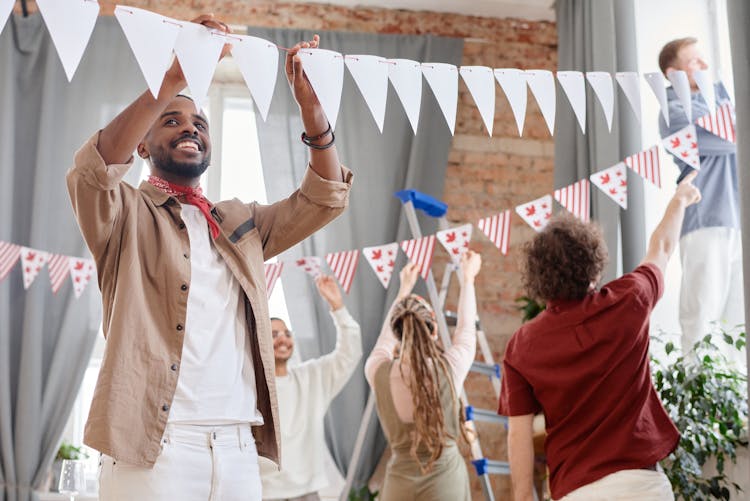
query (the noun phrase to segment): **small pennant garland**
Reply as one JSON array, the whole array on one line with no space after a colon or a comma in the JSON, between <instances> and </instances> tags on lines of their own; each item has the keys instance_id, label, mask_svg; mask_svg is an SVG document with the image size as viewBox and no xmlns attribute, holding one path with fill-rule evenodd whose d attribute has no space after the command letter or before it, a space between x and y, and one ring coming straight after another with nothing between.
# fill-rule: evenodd
<instances>
[{"instance_id":1,"label":"small pennant garland","mask_svg":"<svg viewBox=\"0 0 750 501\"><path fill-rule=\"evenodd\" d=\"M351 287L358 263L359 259L359 250L350 250L341 252L326 254L326 261L344 291L348 294Z\"/></svg>"},{"instance_id":2,"label":"small pennant garland","mask_svg":"<svg viewBox=\"0 0 750 501\"><path fill-rule=\"evenodd\" d=\"M69 273L69 257L59 254L52 254L48 262L48 269L52 292L56 295Z\"/></svg>"},{"instance_id":3,"label":"small pennant garland","mask_svg":"<svg viewBox=\"0 0 750 501\"><path fill-rule=\"evenodd\" d=\"M702 116L696 120L696 124L706 130L731 143L736 143L736 137L733 119L733 108L731 103L727 102L718 107L715 113Z\"/></svg>"},{"instance_id":4,"label":"small pennant garland","mask_svg":"<svg viewBox=\"0 0 750 501\"><path fill-rule=\"evenodd\" d=\"M12 268L20 258L21 247L17 245L8 242L0 241L0 282L2 282L7 276Z\"/></svg>"},{"instance_id":5,"label":"small pennant garland","mask_svg":"<svg viewBox=\"0 0 750 501\"><path fill-rule=\"evenodd\" d=\"M511 210L506 210L498 214L480 219L477 225L501 252L503 255L507 255L508 251L510 227L510 220Z\"/></svg>"},{"instance_id":6,"label":"small pennant garland","mask_svg":"<svg viewBox=\"0 0 750 501\"><path fill-rule=\"evenodd\" d=\"M619 162L618 164L591 175L590 178L592 183L624 209L627 209L627 176L626 167L623 162Z\"/></svg>"},{"instance_id":7,"label":"small pennant garland","mask_svg":"<svg viewBox=\"0 0 750 501\"><path fill-rule=\"evenodd\" d=\"M283 261L278 261L273 263L267 263L264 265L265 277L267 293L267 298L270 298L274 288L276 282L280 276L282 272L283 268Z\"/></svg>"},{"instance_id":8,"label":"small pennant garland","mask_svg":"<svg viewBox=\"0 0 750 501\"><path fill-rule=\"evenodd\" d=\"M559 203L576 217L586 223L590 221L590 185L588 179L582 179L577 182L566 187L558 189L554 191L554 197Z\"/></svg>"},{"instance_id":9,"label":"small pennant garland","mask_svg":"<svg viewBox=\"0 0 750 501\"><path fill-rule=\"evenodd\" d=\"M368 262L375 273L378 279L386 290L390 282L395 265L396 254L398 250L398 243L395 243L363 248L362 252Z\"/></svg>"},{"instance_id":10,"label":"small pennant garland","mask_svg":"<svg viewBox=\"0 0 750 501\"><path fill-rule=\"evenodd\" d=\"M665 149L673 155L695 169L700 169L700 164L698 146L697 142L695 125L692 124L663 139L662 143Z\"/></svg>"},{"instance_id":11,"label":"small pennant garland","mask_svg":"<svg viewBox=\"0 0 750 501\"><path fill-rule=\"evenodd\" d=\"M21 247L21 253L23 276L24 288L28 289L38 275L42 268L47 262L49 260L50 254L44 251L42 251L25 247Z\"/></svg>"},{"instance_id":12,"label":"small pennant garland","mask_svg":"<svg viewBox=\"0 0 750 501\"><path fill-rule=\"evenodd\" d=\"M430 270L434 249L436 239L435 234L421 238L404 241L400 244L402 249L409 259L409 260L420 268L422 278L426 280Z\"/></svg>"},{"instance_id":13,"label":"small pennant garland","mask_svg":"<svg viewBox=\"0 0 750 501\"><path fill-rule=\"evenodd\" d=\"M300 269L304 271L310 275L315 278L322 274L322 262L321 258L314 256L307 256L309 257L304 257L295 261L295 265Z\"/></svg>"},{"instance_id":14,"label":"small pennant garland","mask_svg":"<svg viewBox=\"0 0 750 501\"><path fill-rule=\"evenodd\" d=\"M653 147L628 157L624 160L625 164L644 178L650 181L659 188L661 187L661 179L660 158L658 146Z\"/></svg>"},{"instance_id":15,"label":"small pennant garland","mask_svg":"<svg viewBox=\"0 0 750 501\"><path fill-rule=\"evenodd\" d=\"M524 204L517 206L516 209L517 214L531 227L538 232L542 230L547 224L551 218L552 214L552 195L545 195L545 196Z\"/></svg>"},{"instance_id":16,"label":"small pennant garland","mask_svg":"<svg viewBox=\"0 0 750 501\"><path fill-rule=\"evenodd\" d=\"M95 266L93 261L89 259L71 258L69 261L69 266L70 274L73 285L75 297L79 299L83 292L90 281L95 275Z\"/></svg>"},{"instance_id":17,"label":"small pennant garland","mask_svg":"<svg viewBox=\"0 0 750 501\"><path fill-rule=\"evenodd\" d=\"M460 261L462 255L468 250L472 232L472 224L466 224L455 228L443 230L436 233L436 237L445 248L451 257L453 263L457 265Z\"/></svg>"}]
</instances>

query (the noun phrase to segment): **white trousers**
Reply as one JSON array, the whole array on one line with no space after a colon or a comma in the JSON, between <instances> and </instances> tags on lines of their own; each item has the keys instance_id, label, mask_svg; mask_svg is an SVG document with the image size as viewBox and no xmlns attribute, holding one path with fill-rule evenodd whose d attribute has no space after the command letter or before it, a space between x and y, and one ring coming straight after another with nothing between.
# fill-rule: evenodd
<instances>
[{"instance_id":1,"label":"white trousers","mask_svg":"<svg viewBox=\"0 0 750 501\"><path fill-rule=\"evenodd\" d=\"M168 424L162 442L162 451L152 469L127 464L102 455L99 480L100 484L99 501L163 501L167 500L196 501L261 501L262 497L257 451L249 424L216 426L205 426Z\"/></svg>"},{"instance_id":2,"label":"white trousers","mask_svg":"<svg viewBox=\"0 0 750 501\"><path fill-rule=\"evenodd\" d=\"M731 332L738 324L744 324L744 300L741 235L739 230L721 227L711 227L692 231L680 239L680 252L682 264L682 281L680 295L680 323L682 330L682 344L684 353L690 350L695 342L707 334L716 331L717 324ZM723 340L715 339L715 343L726 356L740 367L746 367L745 352L729 346Z\"/></svg>"},{"instance_id":3,"label":"white trousers","mask_svg":"<svg viewBox=\"0 0 750 501\"><path fill-rule=\"evenodd\" d=\"M628 500L639 501L655 501L674 500L671 484L665 474L661 472L642 469L622 470L606 476L596 481L581 487L571 492L558 501L607 501L611 500L624 501Z\"/></svg>"}]
</instances>

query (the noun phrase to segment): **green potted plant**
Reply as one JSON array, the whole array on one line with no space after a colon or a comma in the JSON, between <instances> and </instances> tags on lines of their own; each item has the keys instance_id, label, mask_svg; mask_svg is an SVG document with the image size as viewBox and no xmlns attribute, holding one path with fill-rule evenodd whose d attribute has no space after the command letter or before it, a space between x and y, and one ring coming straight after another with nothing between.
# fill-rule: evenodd
<instances>
[{"instance_id":1,"label":"green potted plant","mask_svg":"<svg viewBox=\"0 0 750 501\"><path fill-rule=\"evenodd\" d=\"M676 499L692 500L715 499L729 500L739 486L728 478L725 473L726 460L734 462L736 458L737 448L747 446L747 423L746 376L730 365L714 343L714 337L740 351L745 345L745 332L733 336L726 332L719 332L717 336L709 334L695 344L692 351L686 354L678 353L673 343L664 340L662 335L656 336L654 346L662 345L665 356L652 357L652 375L656 389L665 407L682 434L677 449L661 463L672 485ZM711 458L715 459L717 475L708 475L703 468Z\"/></svg>"},{"instance_id":2,"label":"green potted plant","mask_svg":"<svg viewBox=\"0 0 750 501\"><path fill-rule=\"evenodd\" d=\"M64 440L60 445L52 465L50 469L50 473L48 479L48 487L50 492L57 492L62 463L63 460L75 460L88 458L88 454L83 450L83 446L74 446Z\"/></svg>"},{"instance_id":3,"label":"green potted plant","mask_svg":"<svg viewBox=\"0 0 750 501\"><path fill-rule=\"evenodd\" d=\"M368 485L364 485L358 488L352 487L349 493L348 497L348 501L373 501L377 499L379 491L371 491Z\"/></svg>"}]
</instances>

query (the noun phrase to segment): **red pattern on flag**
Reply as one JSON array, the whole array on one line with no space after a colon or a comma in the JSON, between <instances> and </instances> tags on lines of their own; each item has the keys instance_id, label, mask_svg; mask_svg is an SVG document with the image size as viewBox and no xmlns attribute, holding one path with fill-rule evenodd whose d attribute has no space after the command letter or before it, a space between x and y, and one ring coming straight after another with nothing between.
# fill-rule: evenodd
<instances>
[{"instance_id":1,"label":"red pattern on flag","mask_svg":"<svg viewBox=\"0 0 750 501\"><path fill-rule=\"evenodd\" d=\"M662 144L666 150L678 159L697 170L700 170L700 165L699 150L697 141L696 126L691 124L667 137L662 140Z\"/></svg>"},{"instance_id":2,"label":"red pattern on flag","mask_svg":"<svg viewBox=\"0 0 750 501\"><path fill-rule=\"evenodd\" d=\"M56 295L70 271L69 264L69 257L59 254L52 254L48 262L48 269L52 292Z\"/></svg>"},{"instance_id":3,"label":"red pattern on flag","mask_svg":"<svg viewBox=\"0 0 750 501\"><path fill-rule=\"evenodd\" d=\"M578 218L587 223L590 219L590 185L588 179L582 179L577 182L566 187L558 189L554 191L554 198L565 208Z\"/></svg>"},{"instance_id":4,"label":"red pattern on flag","mask_svg":"<svg viewBox=\"0 0 750 501\"><path fill-rule=\"evenodd\" d=\"M480 219L477 226L494 244L499 249L503 255L507 255L509 243L510 223L511 210L506 210L494 215Z\"/></svg>"},{"instance_id":5,"label":"red pattern on flag","mask_svg":"<svg viewBox=\"0 0 750 501\"><path fill-rule=\"evenodd\" d=\"M429 236L405 241L401 242L402 249L412 263L416 264L419 267L422 278L426 280L430 270L436 239L434 234Z\"/></svg>"},{"instance_id":6,"label":"red pattern on flag","mask_svg":"<svg viewBox=\"0 0 750 501\"><path fill-rule=\"evenodd\" d=\"M267 298L270 298L274 288L276 282L280 276L282 272L283 268L283 261L278 261L273 263L265 263L264 267L265 275L265 279L267 291Z\"/></svg>"},{"instance_id":7,"label":"red pattern on flag","mask_svg":"<svg viewBox=\"0 0 750 501\"><path fill-rule=\"evenodd\" d=\"M20 254L21 246L7 242L0 241L0 282L2 282L8 275L12 268L20 258Z\"/></svg>"},{"instance_id":8,"label":"red pattern on flag","mask_svg":"<svg viewBox=\"0 0 750 501\"><path fill-rule=\"evenodd\" d=\"M315 278L322 274L322 261L320 257L314 256L308 256L296 260L295 263L296 266L310 275Z\"/></svg>"},{"instance_id":9,"label":"red pattern on flag","mask_svg":"<svg viewBox=\"0 0 750 501\"><path fill-rule=\"evenodd\" d=\"M449 254L454 264L458 265L463 254L469 249L469 245L473 228L471 224L466 224L461 226L440 231L435 234L437 238Z\"/></svg>"},{"instance_id":10,"label":"red pattern on flag","mask_svg":"<svg viewBox=\"0 0 750 501\"><path fill-rule=\"evenodd\" d=\"M359 250L352 250L326 254L326 261L337 279L343 290L348 294L351 287L358 263L359 257Z\"/></svg>"},{"instance_id":11,"label":"red pattern on flag","mask_svg":"<svg viewBox=\"0 0 750 501\"><path fill-rule=\"evenodd\" d=\"M731 103L727 102L718 107L714 113L705 115L696 120L696 124L708 131L731 143L736 143L736 136L733 115L733 107Z\"/></svg>"},{"instance_id":12,"label":"red pattern on flag","mask_svg":"<svg viewBox=\"0 0 750 501\"><path fill-rule=\"evenodd\" d=\"M661 189L661 177L660 158L658 146L653 147L630 156L624 160L625 164L644 178L650 181Z\"/></svg>"},{"instance_id":13,"label":"red pattern on flag","mask_svg":"<svg viewBox=\"0 0 750 501\"><path fill-rule=\"evenodd\" d=\"M50 253L43 251L26 247L21 247L21 255L23 276L24 288L28 289L34 281L43 267L49 259Z\"/></svg>"},{"instance_id":14,"label":"red pattern on flag","mask_svg":"<svg viewBox=\"0 0 750 501\"><path fill-rule=\"evenodd\" d=\"M378 246L366 247L361 250L363 254L375 273L378 279L386 290L387 289L395 266L395 261L398 248L398 243L395 242Z\"/></svg>"},{"instance_id":15,"label":"red pattern on flag","mask_svg":"<svg viewBox=\"0 0 750 501\"><path fill-rule=\"evenodd\" d=\"M537 232L542 231L552 217L552 195L546 195L537 199L518 206L515 209L518 215L530 226Z\"/></svg>"},{"instance_id":16,"label":"red pattern on flag","mask_svg":"<svg viewBox=\"0 0 750 501\"><path fill-rule=\"evenodd\" d=\"M619 162L618 164L591 175L590 178L592 183L624 209L627 209L627 171L624 162Z\"/></svg>"},{"instance_id":17,"label":"red pattern on flag","mask_svg":"<svg viewBox=\"0 0 750 501\"><path fill-rule=\"evenodd\" d=\"M96 269L93 261L89 259L75 258L71 258L69 261L69 268L71 280L73 284L74 292L76 298L80 298L83 292L90 281L96 275Z\"/></svg>"}]
</instances>

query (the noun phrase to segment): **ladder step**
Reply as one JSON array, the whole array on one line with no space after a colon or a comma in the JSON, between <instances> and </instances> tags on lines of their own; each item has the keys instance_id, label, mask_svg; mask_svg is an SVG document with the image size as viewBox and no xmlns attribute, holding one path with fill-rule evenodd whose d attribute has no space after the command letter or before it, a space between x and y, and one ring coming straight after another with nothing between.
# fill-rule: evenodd
<instances>
[{"instance_id":1,"label":"ladder step","mask_svg":"<svg viewBox=\"0 0 750 501\"><path fill-rule=\"evenodd\" d=\"M499 364L489 364L481 362L476 361L472 363L470 370L472 372L482 374L492 378L492 377L500 379L501 375L501 370Z\"/></svg>"},{"instance_id":2,"label":"ladder step","mask_svg":"<svg viewBox=\"0 0 750 501\"><path fill-rule=\"evenodd\" d=\"M471 421L492 422L507 425L508 417L499 415L494 411L483 409L475 408L472 406L466 406L466 420Z\"/></svg>"},{"instance_id":3,"label":"ladder step","mask_svg":"<svg viewBox=\"0 0 750 501\"><path fill-rule=\"evenodd\" d=\"M486 458L477 459L472 461L478 476L482 476L486 474L499 474L510 475L510 467L508 462L494 460L490 460Z\"/></svg>"},{"instance_id":4,"label":"ladder step","mask_svg":"<svg viewBox=\"0 0 750 501\"><path fill-rule=\"evenodd\" d=\"M448 326L455 327L457 324L457 313L445 309L445 316ZM477 329L481 331L481 325L479 319L477 319L475 324Z\"/></svg>"},{"instance_id":5,"label":"ladder step","mask_svg":"<svg viewBox=\"0 0 750 501\"><path fill-rule=\"evenodd\" d=\"M436 218L444 216L446 214L448 207L445 203L427 194L414 190L403 190L395 193L395 196L399 198L403 203L412 202L415 208L423 211L428 215Z\"/></svg>"}]
</instances>

